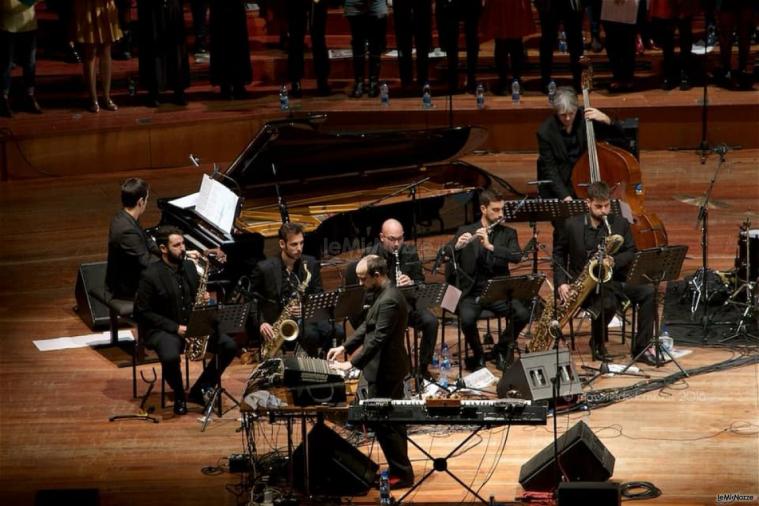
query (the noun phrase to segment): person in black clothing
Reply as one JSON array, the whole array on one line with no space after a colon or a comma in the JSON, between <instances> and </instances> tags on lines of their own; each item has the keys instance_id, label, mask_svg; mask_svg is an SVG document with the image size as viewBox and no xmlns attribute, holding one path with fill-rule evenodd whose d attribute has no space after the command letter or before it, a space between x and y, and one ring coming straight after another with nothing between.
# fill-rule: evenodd
<instances>
[{"instance_id":1,"label":"person in black clothing","mask_svg":"<svg viewBox=\"0 0 759 506\"><path fill-rule=\"evenodd\" d=\"M386 46L386 31L388 11L386 0L345 0L344 11L351 28L351 46L353 57L354 84L350 97L359 98L367 91L364 82L364 68L366 59L367 45L368 47L368 60L369 80L368 97L375 97L379 96L379 78L382 54Z\"/></svg>"},{"instance_id":2,"label":"person in black clothing","mask_svg":"<svg viewBox=\"0 0 759 506\"><path fill-rule=\"evenodd\" d=\"M366 398L404 399L403 380L409 371L407 354L404 345L404 335L407 325L408 313L407 304L404 297L397 288L393 287L388 277L388 268L384 259L376 255L370 255L360 260L356 268L356 274L366 289L374 295L374 302L369 310L365 321L343 345L329 350L327 357L331 362L350 353L350 361L331 363L334 368L348 370L354 367L362 371L361 383L366 383ZM390 488L404 488L412 485L414 478L413 468L408 457L408 446L405 426L401 424L380 423L374 426L378 441L388 462Z\"/></svg>"},{"instance_id":3,"label":"person in black clothing","mask_svg":"<svg viewBox=\"0 0 759 506\"><path fill-rule=\"evenodd\" d=\"M170 88L174 93L174 102L178 105L187 105L185 90L190 84L189 60L184 23L183 0L137 0L138 18L139 72L141 82L148 90L147 106L156 107L160 106L159 93Z\"/></svg>"},{"instance_id":4,"label":"person in black clothing","mask_svg":"<svg viewBox=\"0 0 759 506\"><path fill-rule=\"evenodd\" d=\"M477 84L476 78L479 50L479 21L482 8L482 4L480 0L473 1L469 0L437 0L436 7L436 15L440 46L446 52L447 66L447 77L449 92L458 92L458 78L459 26L460 22L464 22L465 37L467 57L467 75L466 90L471 93L475 92Z\"/></svg>"},{"instance_id":5,"label":"person in black clothing","mask_svg":"<svg viewBox=\"0 0 759 506\"><path fill-rule=\"evenodd\" d=\"M194 263L185 259L185 245L181 230L171 226L163 226L158 229L156 240L161 252L161 261L151 264L143 273L140 279L134 309L140 333L149 348L155 350L161 363L164 378L174 392L174 413L181 416L187 413L186 400L203 405L208 394L236 354L238 346L229 335L219 332L217 338L209 341L218 357L206 367L189 392L189 396L185 395L180 364L180 355L185 346L184 338L190 313L195 303L199 281L199 276Z\"/></svg>"},{"instance_id":6,"label":"person in black clothing","mask_svg":"<svg viewBox=\"0 0 759 506\"><path fill-rule=\"evenodd\" d=\"M566 220L561 227L553 248L554 272L554 280L560 300L566 300L570 290L570 284L580 273L588 261L598 250L598 246L610 234L602 220L607 219L612 234L619 234L625 241L616 253L605 256L603 263L613 270L613 279L604 285L603 298L593 291L581 306L592 316L591 333L591 348L594 359L605 360L609 358L605 345L606 329L620 306L627 301L639 304L637 333L632 343L632 355L636 356L647 347L653 335L655 303L654 289L652 285L629 285L623 282L628 267L634 256L636 249L628 221L622 217L611 214L609 186L604 182L594 182L588 188L588 214L575 216ZM639 359L647 363L655 363L654 357L647 353Z\"/></svg>"},{"instance_id":7,"label":"person in black clothing","mask_svg":"<svg viewBox=\"0 0 759 506\"><path fill-rule=\"evenodd\" d=\"M326 38L326 30L328 6L328 0L315 1L311 0L287 0L286 4L289 35L288 60L288 74L291 84L291 95L299 99L302 95L302 87L301 80L304 74L304 65L305 37L308 26L311 40L314 69L317 80L317 93L321 96L328 96L331 91L328 81L330 66Z\"/></svg>"},{"instance_id":8,"label":"person in black clothing","mask_svg":"<svg viewBox=\"0 0 759 506\"><path fill-rule=\"evenodd\" d=\"M458 313L464 335L473 353L472 357L467 358L466 366L470 371L484 366L484 356L477 326L477 319L485 308L500 316L507 316L509 320L506 328L501 335L495 349L496 366L503 371L512 362L518 336L529 321L530 313L521 300L499 301L486 305L479 302L479 298L491 278L510 275L508 263L519 263L523 255L518 243L517 232L508 226L494 224L503 217L503 196L491 190L485 190L480 193L479 202L482 215L479 221L459 228L451 242L445 248L451 252L452 261L448 261L446 276L449 283L453 284L462 291L458 306Z\"/></svg>"},{"instance_id":9,"label":"person in black clothing","mask_svg":"<svg viewBox=\"0 0 759 506\"><path fill-rule=\"evenodd\" d=\"M141 273L151 263L158 260L162 253L154 241L150 239L140 225L139 220L146 209L149 195L149 184L140 178L129 178L121 186L121 200L123 208L113 217L109 230L108 249L108 257L106 271L106 281L107 297L112 298L130 300L134 299Z\"/></svg>"},{"instance_id":10,"label":"person in black clothing","mask_svg":"<svg viewBox=\"0 0 759 506\"><path fill-rule=\"evenodd\" d=\"M223 98L228 99L238 99L245 98L246 94L245 85L252 81L252 67L250 57L247 23L245 4L244 0L227 0L223 2L211 2L210 7L210 28L211 42L210 65L210 76L211 84L220 86L220 91Z\"/></svg>"},{"instance_id":11,"label":"person in black clothing","mask_svg":"<svg viewBox=\"0 0 759 506\"><path fill-rule=\"evenodd\" d=\"M398 60L401 84L404 90L409 90L413 87L412 42L412 37L416 47L417 88L421 90L424 85L429 79L429 54L431 42L432 24L432 0L395 0L393 4L394 24L398 54Z\"/></svg>"},{"instance_id":12,"label":"person in black clothing","mask_svg":"<svg viewBox=\"0 0 759 506\"><path fill-rule=\"evenodd\" d=\"M563 24L570 61L570 70L572 74L573 85L578 92L581 88L581 71L580 58L583 53L583 43L582 28L583 16L581 0L535 0L535 5L539 13L541 32L539 55L542 86L544 93L552 80L553 64L553 54L556 46L559 30L559 23Z\"/></svg>"},{"instance_id":13,"label":"person in black clothing","mask_svg":"<svg viewBox=\"0 0 759 506\"><path fill-rule=\"evenodd\" d=\"M305 295L322 292L319 262L311 256L303 255L304 233L302 225L287 222L281 226L279 232L280 253L257 263L251 277L251 290L257 299L255 307L251 312L251 324L253 332L257 331L263 339L269 340L275 337L272 325L280 315L289 301L297 294L299 298ZM317 356L320 351L326 352L332 346L333 340L342 339L343 335L342 330L339 326L331 325L326 320L308 321L300 326L302 331L296 341L310 356ZM301 317L301 307L297 304L292 316L297 322ZM310 280L301 294L300 287L307 277L306 268L310 273Z\"/></svg>"},{"instance_id":14,"label":"person in black clothing","mask_svg":"<svg viewBox=\"0 0 759 506\"><path fill-rule=\"evenodd\" d=\"M543 122L537 132L539 155L537 162L537 174L539 180L550 180L551 183L538 187L542 198L554 198L569 201L576 197L572 184L572 171L577 161L587 150L587 136L585 118L593 121L596 139L607 139L613 142L624 135L620 124L598 109L592 108L585 109L578 106L577 93L570 87L559 87L556 92L553 104L554 114Z\"/></svg>"},{"instance_id":15,"label":"person in black clothing","mask_svg":"<svg viewBox=\"0 0 759 506\"><path fill-rule=\"evenodd\" d=\"M383 258L388 266L390 285L400 287L426 283L421 263L416 248L412 245L404 242L404 230L402 224L394 219L388 219L382 225L379 240L376 244L364 250L363 255L375 254ZM409 312L409 325L421 332L421 342L418 360L418 372L424 377L431 377L428 368L432 361L438 328L438 320L430 310L426 308L417 309L412 307ZM355 265L351 265L345 274L345 285L356 285ZM398 262L396 262L394 251L398 251Z\"/></svg>"}]
</instances>

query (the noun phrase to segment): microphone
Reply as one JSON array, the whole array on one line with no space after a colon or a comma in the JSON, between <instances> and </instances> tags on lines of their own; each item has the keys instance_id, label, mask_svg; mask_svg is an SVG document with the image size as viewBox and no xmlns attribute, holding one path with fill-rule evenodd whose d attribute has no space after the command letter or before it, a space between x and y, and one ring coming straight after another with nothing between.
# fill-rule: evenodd
<instances>
[{"instance_id":1,"label":"microphone","mask_svg":"<svg viewBox=\"0 0 759 506\"><path fill-rule=\"evenodd\" d=\"M528 181L527 184L530 185L537 185L548 184L552 183L552 180L536 180L532 181Z\"/></svg>"},{"instance_id":2,"label":"microphone","mask_svg":"<svg viewBox=\"0 0 759 506\"><path fill-rule=\"evenodd\" d=\"M435 260L433 265L432 274L436 274L445 255L445 245L444 245L438 249Z\"/></svg>"}]
</instances>

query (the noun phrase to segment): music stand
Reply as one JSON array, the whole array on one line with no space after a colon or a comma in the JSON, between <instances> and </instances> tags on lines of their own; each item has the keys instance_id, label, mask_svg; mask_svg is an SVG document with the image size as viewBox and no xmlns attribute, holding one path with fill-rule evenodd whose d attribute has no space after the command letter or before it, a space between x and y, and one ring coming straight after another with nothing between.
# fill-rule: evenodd
<instances>
[{"instance_id":1,"label":"music stand","mask_svg":"<svg viewBox=\"0 0 759 506\"><path fill-rule=\"evenodd\" d=\"M676 280L679 276L688 247L683 245L646 249L636 252L627 274L626 283L631 284L653 284L655 290L654 295L656 299L654 318L654 334L651 340L638 355L631 360L622 371L623 374L634 363L653 345L655 352L655 366L659 369L664 363L661 359L665 353L687 378L688 374L669 351L661 345L659 338L660 324L658 310L660 299L660 293L659 286L662 281Z\"/></svg>"},{"instance_id":2,"label":"music stand","mask_svg":"<svg viewBox=\"0 0 759 506\"><path fill-rule=\"evenodd\" d=\"M448 287L448 283L426 283L424 284L416 284L400 287L398 288L415 311L421 311L433 307L439 307L442 301ZM414 376L418 391L422 383L421 378L422 371L419 370L419 350L417 333L414 330L414 341L411 360L412 360L412 369L415 371Z\"/></svg>"},{"instance_id":3,"label":"music stand","mask_svg":"<svg viewBox=\"0 0 759 506\"><path fill-rule=\"evenodd\" d=\"M193 309L190 314L185 337L198 337L209 336L209 339L218 339L219 329L223 328L230 333L239 332L244 329L249 309L249 304L235 304L231 305L212 305ZM221 385L221 373L219 369L219 354L215 351L214 358L217 375L215 379L216 383L203 411L201 432L204 432L210 419L214 405L218 403L218 416L222 417L228 411L239 405L238 401L225 389ZM228 397L235 404L224 412L222 408L222 394Z\"/></svg>"},{"instance_id":4,"label":"music stand","mask_svg":"<svg viewBox=\"0 0 759 506\"><path fill-rule=\"evenodd\" d=\"M338 288L334 290L307 295L303 305L303 322L312 321L327 318L331 328L333 347L337 346L337 342L335 322L356 316L363 310L364 290L362 285Z\"/></svg>"}]
</instances>

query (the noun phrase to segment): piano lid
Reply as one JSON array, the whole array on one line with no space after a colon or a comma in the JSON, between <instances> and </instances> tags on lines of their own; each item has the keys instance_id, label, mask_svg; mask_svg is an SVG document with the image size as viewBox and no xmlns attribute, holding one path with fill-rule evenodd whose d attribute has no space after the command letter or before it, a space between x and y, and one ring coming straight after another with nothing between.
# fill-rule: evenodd
<instances>
[{"instance_id":1,"label":"piano lid","mask_svg":"<svg viewBox=\"0 0 759 506\"><path fill-rule=\"evenodd\" d=\"M401 131L395 130L364 132L320 132L312 119L271 121L265 125L225 171L225 175L238 183L245 195L259 188L271 189L271 184L276 182L281 184L349 177L369 173L378 169L413 167L455 159L478 148L488 136L484 128L465 126ZM275 167L277 175L273 174L272 163Z\"/></svg>"}]
</instances>

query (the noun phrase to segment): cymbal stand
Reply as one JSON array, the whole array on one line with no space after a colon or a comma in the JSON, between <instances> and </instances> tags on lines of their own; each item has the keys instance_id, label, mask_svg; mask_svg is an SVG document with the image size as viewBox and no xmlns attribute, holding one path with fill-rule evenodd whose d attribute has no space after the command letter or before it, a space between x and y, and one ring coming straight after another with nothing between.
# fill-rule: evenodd
<instances>
[{"instance_id":1,"label":"cymbal stand","mask_svg":"<svg viewBox=\"0 0 759 506\"><path fill-rule=\"evenodd\" d=\"M755 310L757 310L755 300L755 283L751 281L750 238L749 234L751 222L747 219L745 223L746 243L746 263L745 267L746 277L744 283L732 293L725 303L725 305L730 304L741 306L745 305L744 310L733 333L723 338L718 342L723 343L741 337L746 338L750 340L759 341L759 336L749 333L747 324L751 319ZM746 296L746 303L736 301L737 296L745 292Z\"/></svg>"}]
</instances>

